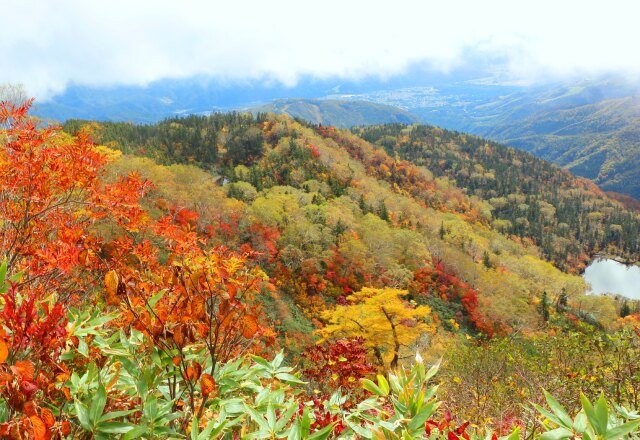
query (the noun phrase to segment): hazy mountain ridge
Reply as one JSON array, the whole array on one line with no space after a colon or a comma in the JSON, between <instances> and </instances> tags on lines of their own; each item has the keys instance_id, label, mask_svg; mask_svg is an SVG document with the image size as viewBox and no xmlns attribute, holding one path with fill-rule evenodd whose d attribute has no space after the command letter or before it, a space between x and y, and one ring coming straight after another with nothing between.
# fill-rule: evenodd
<instances>
[{"instance_id":1,"label":"hazy mountain ridge","mask_svg":"<svg viewBox=\"0 0 640 440\"><path fill-rule=\"evenodd\" d=\"M328 99L324 100L314 99L289 99L274 101L270 103L250 109L253 113L262 112L270 112L280 114L287 114L295 118L303 119L312 123L347 128L360 125L367 125L385 123L402 123L411 124L421 121L418 117L403 109L389 105L363 101L349 101Z\"/></svg>"},{"instance_id":2,"label":"hazy mountain ridge","mask_svg":"<svg viewBox=\"0 0 640 440\"><path fill-rule=\"evenodd\" d=\"M166 118L189 114L207 114L215 111L244 109L265 104L277 99L302 98L322 98L334 94L363 94L387 88L396 89L421 86L427 84L440 86L455 81L469 80L478 76L478 69L444 74L426 70L420 66L413 66L400 75L384 79L374 75L355 80L333 77L320 79L309 76L300 77L295 84L286 84L268 77L238 80L202 76L179 79L167 79L155 81L145 85L118 86L70 84L64 92L44 100L38 97L33 113L40 117L64 122L69 119L88 119L104 121L147 123L158 122Z\"/></svg>"}]
</instances>

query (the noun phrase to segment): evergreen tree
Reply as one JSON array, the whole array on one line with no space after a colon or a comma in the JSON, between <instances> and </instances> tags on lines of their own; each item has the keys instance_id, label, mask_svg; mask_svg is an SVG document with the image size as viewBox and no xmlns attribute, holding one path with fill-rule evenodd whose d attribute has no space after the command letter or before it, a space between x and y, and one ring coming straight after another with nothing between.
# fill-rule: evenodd
<instances>
[{"instance_id":1,"label":"evergreen tree","mask_svg":"<svg viewBox=\"0 0 640 440\"><path fill-rule=\"evenodd\" d=\"M623 318L631 314L631 309L627 301L624 301L624 302L619 313L620 317Z\"/></svg>"},{"instance_id":2,"label":"evergreen tree","mask_svg":"<svg viewBox=\"0 0 640 440\"><path fill-rule=\"evenodd\" d=\"M382 201L380 202L379 211L379 216L382 220L389 221L390 218L389 217L388 211L384 202Z\"/></svg>"},{"instance_id":3,"label":"evergreen tree","mask_svg":"<svg viewBox=\"0 0 640 440\"><path fill-rule=\"evenodd\" d=\"M367 214L369 212L369 208L365 200L364 195L361 195L360 198L359 202L359 206L363 214Z\"/></svg>"},{"instance_id":4,"label":"evergreen tree","mask_svg":"<svg viewBox=\"0 0 640 440\"><path fill-rule=\"evenodd\" d=\"M566 292L566 288L563 287L559 295L558 296L556 303L556 310L560 312L561 311L562 311L567 307L568 303L568 296Z\"/></svg>"},{"instance_id":5,"label":"evergreen tree","mask_svg":"<svg viewBox=\"0 0 640 440\"><path fill-rule=\"evenodd\" d=\"M485 250L483 254L483 262L484 266L488 269L490 269L493 267L492 262L491 262L489 253Z\"/></svg>"},{"instance_id":6,"label":"evergreen tree","mask_svg":"<svg viewBox=\"0 0 640 440\"><path fill-rule=\"evenodd\" d=\"M549 302L548 295L546 291L544 291L541 300L539 308L541 316L542 316L544 322L548 322L548 321L550 317L549 306Z\"/></svg>"}]
</instances>

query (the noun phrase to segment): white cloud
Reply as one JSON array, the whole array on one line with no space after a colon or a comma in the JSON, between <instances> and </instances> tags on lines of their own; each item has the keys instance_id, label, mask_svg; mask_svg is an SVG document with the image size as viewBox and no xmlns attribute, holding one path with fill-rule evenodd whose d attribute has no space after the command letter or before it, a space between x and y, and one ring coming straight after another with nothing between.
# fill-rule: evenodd
<instances>
[{"instance_id":1,"label":"white cloud","mask_svg":"<svg viewBox=\"0 0 640 440\"><path fill-rule=\"evenodd\" d=\"M5 2L0 0L0 82L23 82L30 92L42 97L61 91L71 82L90 85L121 84L143 84L166 77L181 78L197 75L213 75L229 78L267 77L293 84L300 75L356 77L399 73L410 64L424 61L439 69L446 70L465 63L464 54L470 52L505 57L512 73L518 75L593 73L605 71L640 72L640 53L635 46L640 39L640 27L635 23L640 11L635 1L580 1L416 0L376 1L330 0L314 2L300 0L242 1L138 1L34 0Z\"/></svg>"}]
</instances>

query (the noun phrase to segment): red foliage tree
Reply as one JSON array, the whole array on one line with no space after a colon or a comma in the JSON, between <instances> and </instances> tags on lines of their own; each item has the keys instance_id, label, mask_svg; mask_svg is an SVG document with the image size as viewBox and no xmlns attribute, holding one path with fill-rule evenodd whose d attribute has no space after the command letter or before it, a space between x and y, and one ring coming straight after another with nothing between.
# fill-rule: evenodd
<instances>
[{"instance_id":1,"label":"red foliage tree","mask_svg":"<svg viewBox=\"0 0 640 440\"><path fill-rule=\"evenodd\" d=\"M312 385L328 394L337 388L341 388L355 394L362 390L360 379L365 378L375 372L375 368L367 359L367 349L363 338L353 338L351 339L341 339L331 343L319 345L307 348L303 355L305 360L309 365L303 372L304 376L311 381Z\"/></svg>"},{"instance_id":2,"label":"red foliage tree","mask_svg":"<svg viewBox=\"0 0 640 440\"><path fill-rule=\"evenodd\" d=\"M414 274L414 278L410 286L411 291L416 295L426 297L435 297L451 303L460 303L463 307L464 313L456 315L456 320L461 324L469 324L478 331L490 337L494 335L496 331L496 325L486 318L480 313L478 300L478 291L468 284L457 277L454 273L447 271L444 265L441 261L433 259L433 267L424 267L418 270Z\"/></svg>"}]
</instances>

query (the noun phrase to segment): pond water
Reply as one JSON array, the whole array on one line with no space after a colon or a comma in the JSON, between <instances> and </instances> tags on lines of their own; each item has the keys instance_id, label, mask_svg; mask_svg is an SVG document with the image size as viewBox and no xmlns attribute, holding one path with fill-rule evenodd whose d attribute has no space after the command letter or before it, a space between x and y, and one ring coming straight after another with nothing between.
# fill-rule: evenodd
<instances>
[{"instance_id":1,"label":"pond water","mask_svg":"<svg viewBox=\"0 0 640 440\"><path fill-rule=\"evenodd\" d=\"M640 299L640 267L635 265L628 266L613 260L607 259L596 259L586 268L583 277L587 283L591 284L591 293L598 294L606 294L604 293L617 294L632 299Z\"/></svg>"}]
</instances>

